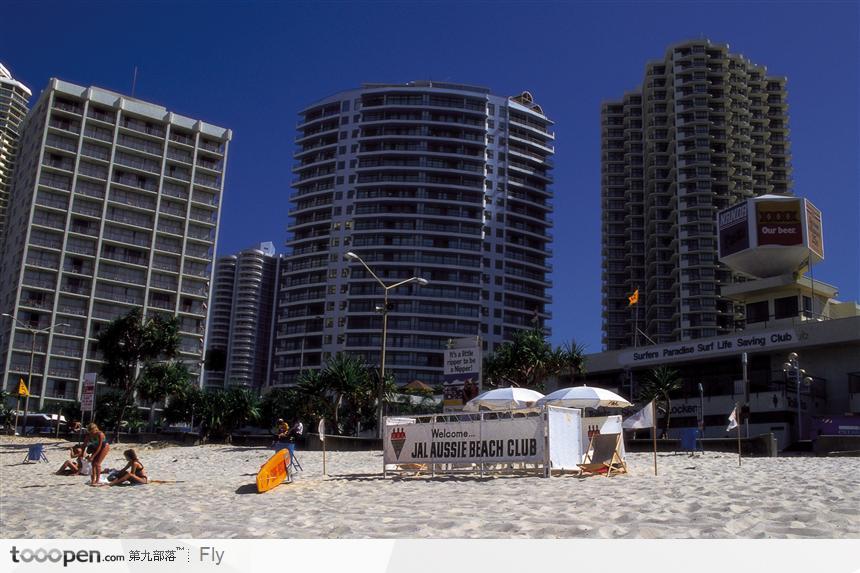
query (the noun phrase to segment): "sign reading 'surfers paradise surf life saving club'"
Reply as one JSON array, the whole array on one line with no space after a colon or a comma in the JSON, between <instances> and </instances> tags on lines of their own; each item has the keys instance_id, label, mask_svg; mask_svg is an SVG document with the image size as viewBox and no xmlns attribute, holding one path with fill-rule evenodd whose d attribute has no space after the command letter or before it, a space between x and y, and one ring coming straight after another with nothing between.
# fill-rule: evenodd
<instances>
[{"instance_id":1,"label":"sign reading 'surfers paradise surf life saving club'","mask_svg":"<svg viewBox=\"0 0 860 573\"><path fill-rule=\"evenodd\" d=\"M404 419L401 425L395 420L389 419L386 431L384 458L386 464L431 463L477 463L512 462L543 463L545 455L544 425L541 416L533 415L528 417L487 420L463 420L456 422L414 423L414 419Z\"/></svg>"}]
</instances>

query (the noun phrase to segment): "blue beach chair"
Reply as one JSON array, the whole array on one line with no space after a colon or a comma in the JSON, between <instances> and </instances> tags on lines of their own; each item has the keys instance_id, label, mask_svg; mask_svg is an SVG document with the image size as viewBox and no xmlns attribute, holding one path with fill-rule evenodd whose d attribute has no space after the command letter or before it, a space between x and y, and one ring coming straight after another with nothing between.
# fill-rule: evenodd
<instances>
[{"instance_id":1,"label":"blue beach chair","mask_svg":"<svg viewBox=\"0 0 860 573\"><path fill-rule=\"evenodd\" d=\"M691 456L696 452L703 452L703 448L699 440L699 430L696 428L685 428L681 430L680 437L680 449L684 452L689 452Z\"/></svg>"},{"instance_id":2,"label":"blue beach chair","mask_svg":"<svg viewBox=\"0 0 860 573\"><path fill-rule=\"evenodd\" d=\"M38 463L43 461L47 464L49 461L46 456L45 451L45 445L40 443L29 446L27 455L22 463L26 463L33 462Z\"/></svg>"},{"instance_id":3,"label":"blue beach chair","mask_svg":"<svg viewBox=\"0 0 860 573\"><path fill-rule=\"evenodd\" d=\"M286 446L290 453L290 466L299 471L304 471L300 463L295 454L295 450L296 444L292 443L288 443Z\"/></svg>"}]
</instances>

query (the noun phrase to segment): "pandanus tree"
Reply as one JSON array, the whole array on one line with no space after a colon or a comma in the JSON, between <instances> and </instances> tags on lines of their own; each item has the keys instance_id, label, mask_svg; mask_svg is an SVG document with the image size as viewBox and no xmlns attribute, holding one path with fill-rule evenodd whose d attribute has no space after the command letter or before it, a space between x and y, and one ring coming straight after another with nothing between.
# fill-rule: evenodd
<instances>
[{"instance_id":1,"label":"pandanus tree","mask_svg":"<svg viewBox=\"0 0 860 573\"><path fill-rule=\"evenodd\" d=\"M540 329L520 330L514 334L513 339L499 346L492 355L486 359L484 367L484 376L491 386L506 387L522 387L542 391L546 379L560 373L567 367L580 368L584 363L582 357L571 356L564 348L554 349Z\"/></svg>"},{"instance_id":2,"label":"pandanus tree","mask_svg":"<svg viewBox=\"0 0 860 573\"><path fill-rule=\"evenodd\" d=\"M151 402L149 416L149 431L153 431L155 414L155 407L157 403L169 397L182 393L189 382L190 372L184 364L177 362L151 363L144 368L138 388L138 392L141 397Z\"/></svg>"}]
</instances>

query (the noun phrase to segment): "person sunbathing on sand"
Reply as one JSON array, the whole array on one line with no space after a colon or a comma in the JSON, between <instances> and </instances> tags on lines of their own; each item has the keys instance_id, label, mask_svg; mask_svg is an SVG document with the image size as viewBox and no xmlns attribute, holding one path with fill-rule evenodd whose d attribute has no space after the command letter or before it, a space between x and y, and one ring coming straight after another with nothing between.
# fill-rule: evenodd
<instances>
[{"instance_id":1,"label":"person sunbathing on sand","mask_svg":"<svg viewBox=\"0 0 860 573\"><path fill-rule=\"evenodd\" d=\"M55 474L59 475L76 475L80 472L85 452L84 448L82 444L77 444L73 446L69 450L70 459L65 461Z\"/></svg>"},{"instance_id":2,"label":"person sunbathing on sand","mask_svg":"<svg viewBox=\"0 0 860 573\"><path fill-rule=\"evenodd\" d=\"M115 478L110 480L107 484L99 484L108 486L124 485L127 481L129 485L142 485L147 484L149 480L144 467L140 461L134 449L127 449L123 454L128 462L126 466L116 474Z\"/></svg>"}]
</instances>

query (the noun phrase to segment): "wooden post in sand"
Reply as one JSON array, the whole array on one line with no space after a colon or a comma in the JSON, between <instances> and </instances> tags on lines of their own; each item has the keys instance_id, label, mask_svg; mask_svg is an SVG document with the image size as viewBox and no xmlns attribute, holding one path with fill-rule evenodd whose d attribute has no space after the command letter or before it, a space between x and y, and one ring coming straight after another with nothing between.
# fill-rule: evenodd
<instances>
[{"instance_id":1,"label":"wooden post in sand","mask_svg":"<svg viewBox=\"0 0 860 573\"><path fill-rule=\"evenodd\" d=\"M738 407L737 402L735 406L736 417L736 424L738 452L738 464L740 468L741 466L741 425L737 421L740 416L740 411Z\"/></svg>"},{"instance_id":2,"label":"wooden post in sand","mask_svg":"<svg viewBox=\"0 0 860 573\"><path fill-rule=\"evenodd\" d=\"M657 419L656 414L656 399L652 401L652 437L653 445L654 467L654 474L656 477L658 473L657 468L657 445L656 436L657 430L656 423Z\"/></svg>"},{"instance_id":3,"label":"wooden post in sand","mask_svg":"<svg viewBox=\"0 0 860 573\"><path fill-rule=\"evenodd\" d=\"M322 444L323 460L323 475L324 479L327 475L326 468L326 457L325 434L325 425L324 418L322 418L319 423L318 428L319 437Z\"/></svg>"}]
</instances>

